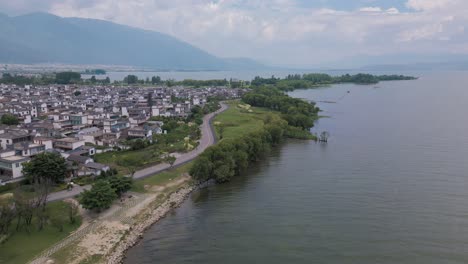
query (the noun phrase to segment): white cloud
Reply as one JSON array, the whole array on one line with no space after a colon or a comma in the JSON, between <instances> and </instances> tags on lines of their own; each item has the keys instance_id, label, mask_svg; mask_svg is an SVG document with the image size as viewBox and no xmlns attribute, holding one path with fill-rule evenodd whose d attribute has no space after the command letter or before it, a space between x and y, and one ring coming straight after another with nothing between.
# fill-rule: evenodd
<instances>
[{"instance_id":1,"label":"white cloud","mask_svg":"<svg viewBox=\"0 0 468 264\"><path fill-rule=\"evenodd\" d=\"M460 1L458 0L408 0L407 4L407 7L420 11L425 10L431 10L449 7L450 6L455 4Z\"/></svg>"},{"instance_id":2,"label":"white cloud","mask_svg":"<svg viewBox=\"0 0 468 264\"><path fill-rule=\"evenodd\" d=\"M464 26L468 24L468 0L408 0L406 6L414 11L408 12L394 8L385 9L377 6L370 6L351 11L346 11L328 8L316 9L303 7L294 0L140 0L18 0L9 2L10 8L16 3L18 9L27 8L27 3L44 3L44 8L57 15L93 18L110 20L119 23L166 33L191 43L219 56L235 56L250 57L276 64L308 64L325 62L359 54L383 54L397 52L468 52L468 36ZM375 5L374 1L368 1L368 5Z\"/></svg>"},{"instance_id":3,"label":"white cloud","mask_svg":"<svg viewBox=\"0 0 468 264\"><path fill-rule=\"evenodd\" d=\"M388 9L387 8L386 13L391 14L398 14L400 13L398 9L393 7Z\"/></svg>"},{"instance_id":4,"label":"white cloud","mask_svg":"<svg viewBox=\"0 0 468 264\"><path fill-rule=\"evenodd\" d=\"M382 9L379 7L362 7L364 8L360 8L359 11L364 12L382 12Z\"/></svg>"}]
</instances>

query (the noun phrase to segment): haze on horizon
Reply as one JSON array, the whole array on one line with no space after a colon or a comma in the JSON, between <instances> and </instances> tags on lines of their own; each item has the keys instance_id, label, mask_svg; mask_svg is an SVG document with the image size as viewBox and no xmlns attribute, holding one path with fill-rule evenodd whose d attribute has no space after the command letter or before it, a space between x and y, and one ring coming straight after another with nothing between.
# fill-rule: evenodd
<instances>
[{"instance_id":1,"label":"haze on horizon","mask_svg":"<svg viewBox=\"0 0 468 264\"><path fill-rule=\"evenodd\" d=\"M77 17L101 19L140 28L166 33L196 46L219 57L245 57L254 59L265 64L292 67L340 66L345 67L361 66L367 64L433 62L440 62L468 58L468 33L465 25L468 25L468 1L460 0L357 0L353 1L335 0L221 0L215 1L193 0L174 0L170 1L156 0L23 0L10 1L0 0L0 12L11 16L33 12L46 12L65 17Z\"/></svg>"}]
</instances>

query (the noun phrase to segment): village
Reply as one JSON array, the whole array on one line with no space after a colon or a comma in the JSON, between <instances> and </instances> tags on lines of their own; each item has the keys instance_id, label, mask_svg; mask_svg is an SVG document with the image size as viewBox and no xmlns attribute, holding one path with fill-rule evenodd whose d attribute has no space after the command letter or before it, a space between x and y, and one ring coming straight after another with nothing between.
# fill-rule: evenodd
<instances>
[{"instance_id":1,"label":"village","mask_svg":"<svg viewBox=\"0 0 468 264\"><path fill-rule=\"evenodd\" d=\"M187 118L196 106L202 107L212 98L234 99L242 96L244 90L225 87L215 87L193 88L181 86L157 86L153 87L98 85L46 85L42 86L5 84L0 84L0 116L13 119L13 122L3 122L0 126L0 183L19 181L23 179L23 165L37 155L44 152L54 152L66 159L68 167L74 167L74 177L97 175L110 169L109 164L95 162L94 155L128 148L127 142L140 139L151 142L155 135L166 135L171 132L163 129L165 120Z\"/></svg>"}]
</instances>

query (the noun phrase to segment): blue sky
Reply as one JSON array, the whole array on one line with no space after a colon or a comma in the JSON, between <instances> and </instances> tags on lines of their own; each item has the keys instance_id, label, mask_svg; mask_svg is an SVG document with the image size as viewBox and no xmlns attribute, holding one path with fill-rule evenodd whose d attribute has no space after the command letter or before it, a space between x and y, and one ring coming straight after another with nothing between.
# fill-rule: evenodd
<instances>
[{"instance_id":1,"label":"blue sky","mask_svg":"<svg viewBox=\"0 0 468 264\"><path fill-rule=\"evenodd\" d=\"M389 63L416 62L430 58L450 58L468 55L468 0L170 0L24 0L6 1L0 0L0 12L12 15L38 11L43 11L66 17L81 17L107 20L126 25L157 31L168 34L190 43L220 57L249 57L268 64L299 67L344 66L360 63Z\"/></svg>"}]
</instances>

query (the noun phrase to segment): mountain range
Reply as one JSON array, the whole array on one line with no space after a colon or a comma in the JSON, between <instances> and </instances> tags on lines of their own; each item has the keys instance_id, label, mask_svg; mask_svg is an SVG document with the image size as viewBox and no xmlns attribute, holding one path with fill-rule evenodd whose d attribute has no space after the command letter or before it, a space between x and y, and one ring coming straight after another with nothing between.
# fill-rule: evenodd
<instances>
[{"instance_id":1,"label":"mountain range","mask_svg":"<svg viewBox=\"0 0 468 264\"><path fill-rule=\"evenodd\" d=\"M29 64L42 63L87 64L114 65L124 65L142 67L158 70L235 70L244 69L248 70L265 68L267 67L250 59L238 58L219 58L194 46L163 33L135 28L102 20L78 18L64 18L46 13L34 13L30 14L12 17L0 13L0 63Z\"/></svg>"}]
</instances>

